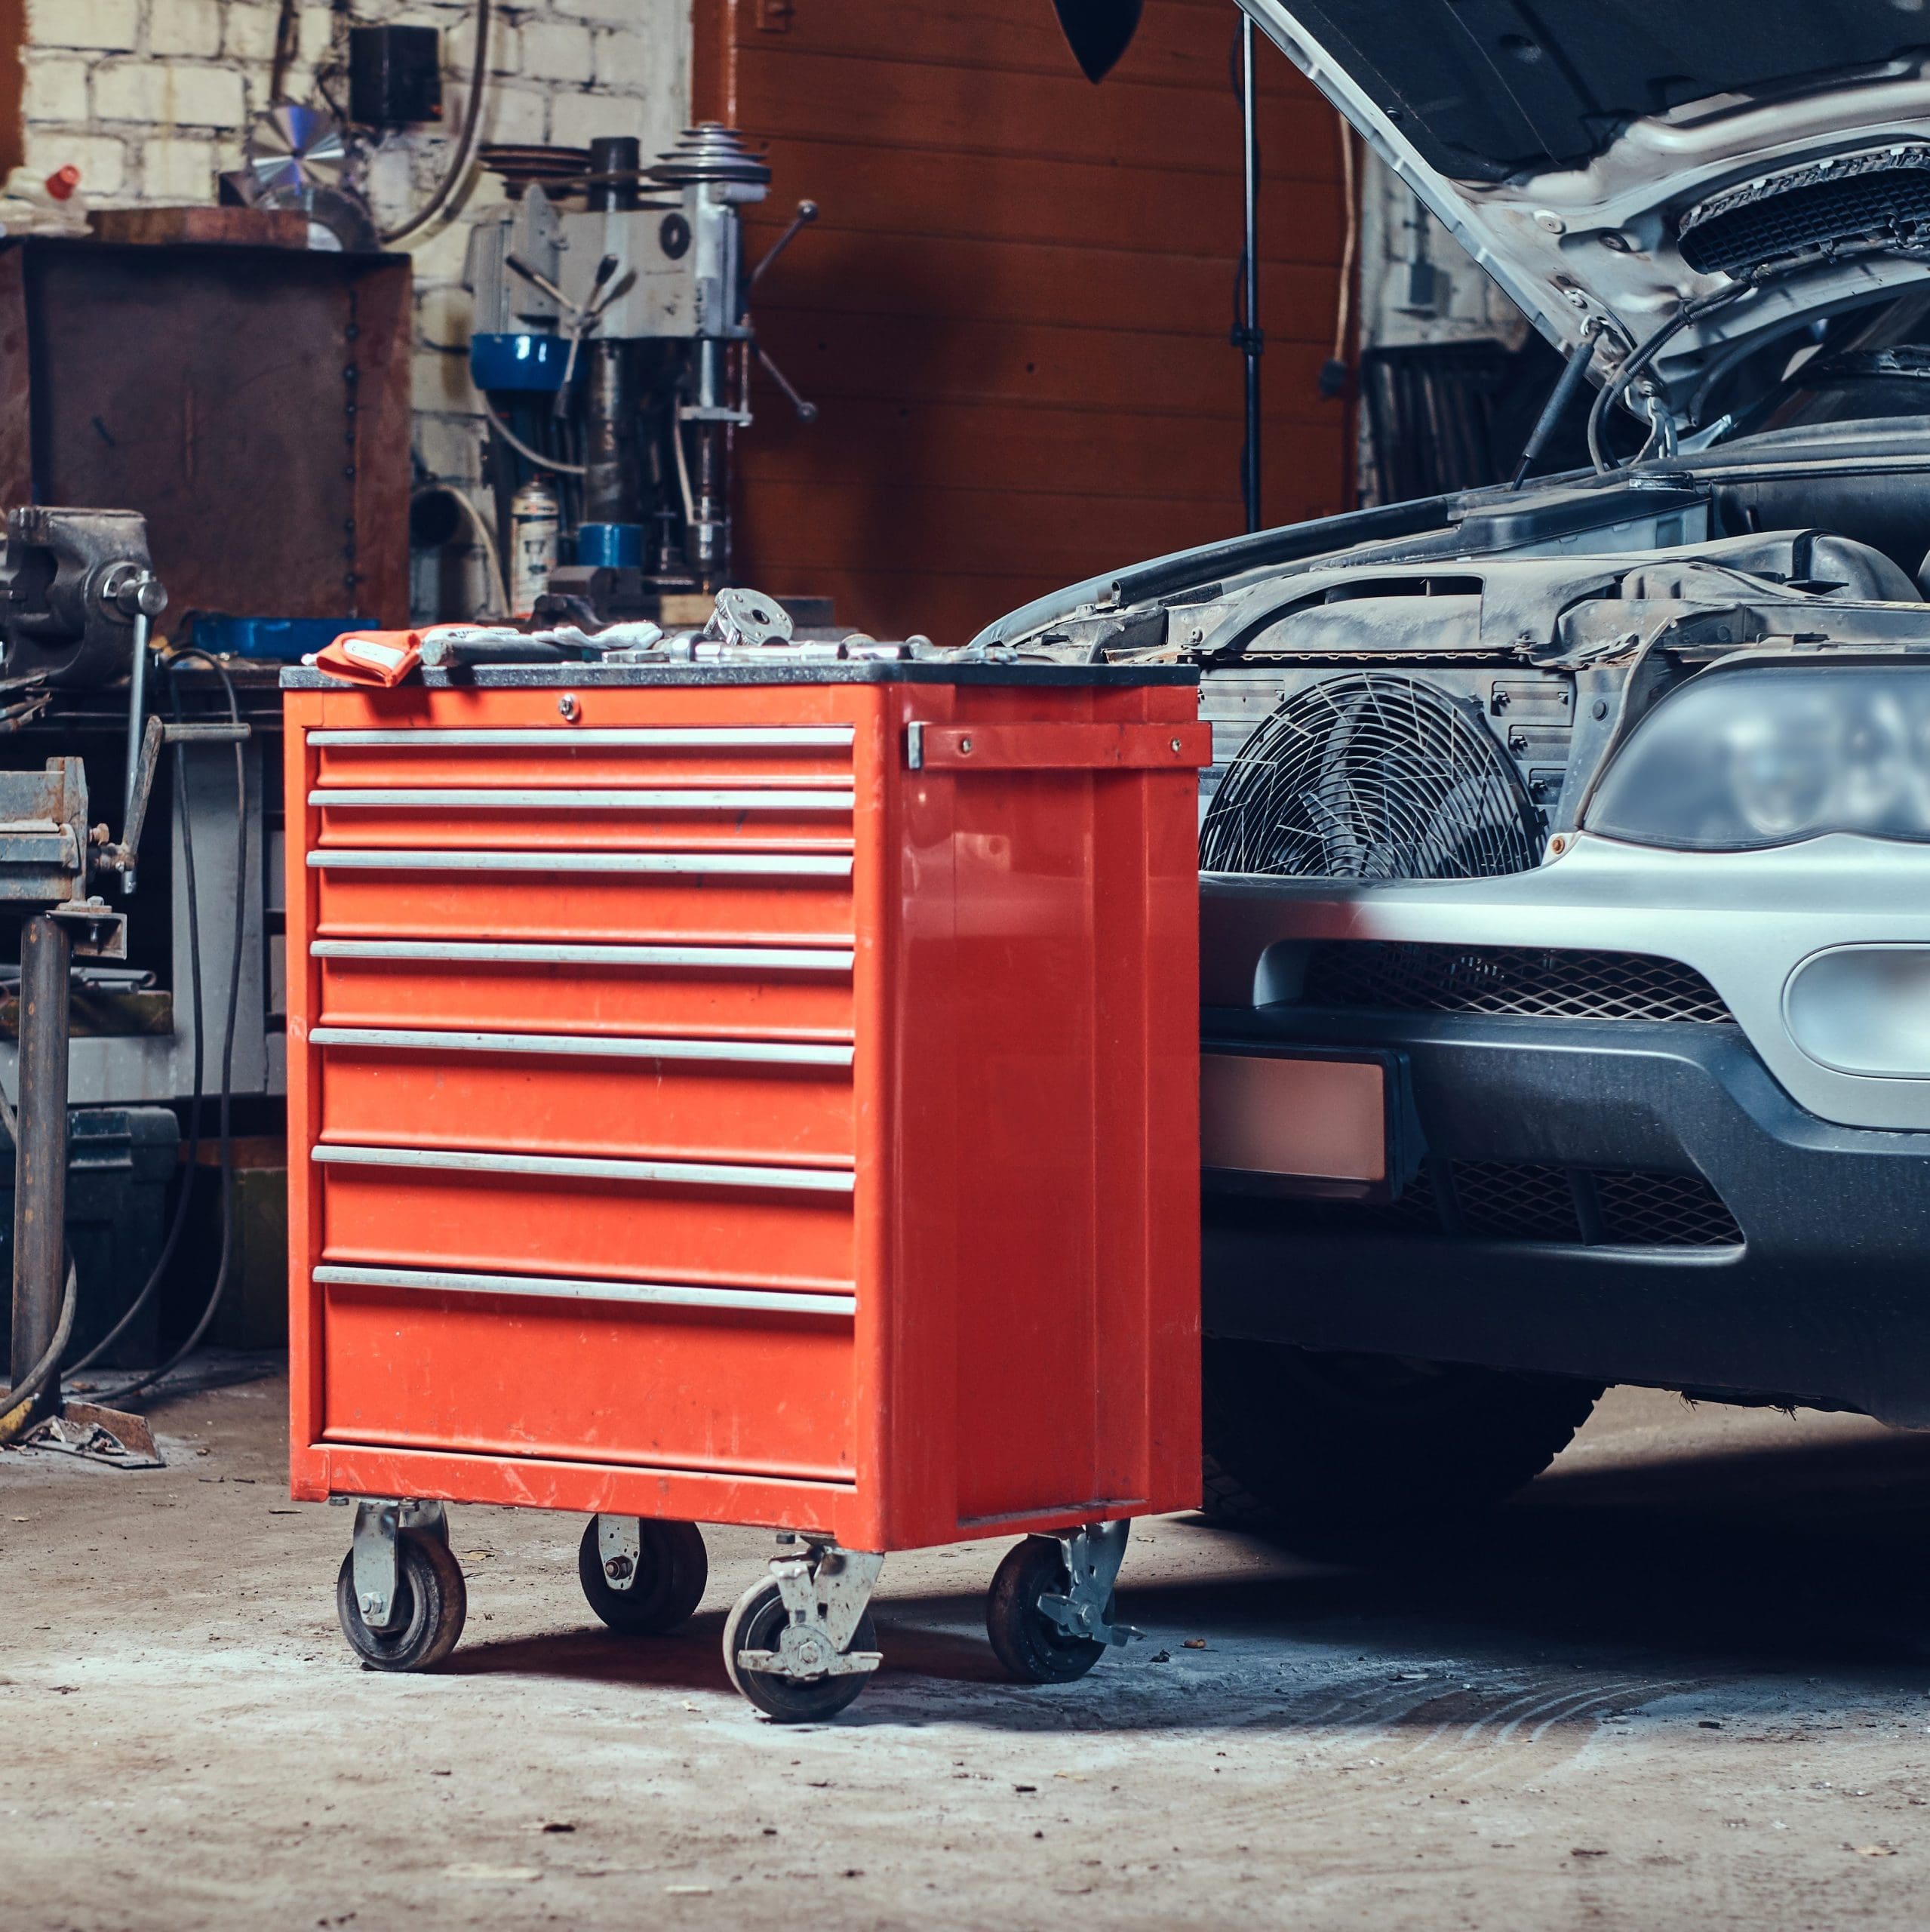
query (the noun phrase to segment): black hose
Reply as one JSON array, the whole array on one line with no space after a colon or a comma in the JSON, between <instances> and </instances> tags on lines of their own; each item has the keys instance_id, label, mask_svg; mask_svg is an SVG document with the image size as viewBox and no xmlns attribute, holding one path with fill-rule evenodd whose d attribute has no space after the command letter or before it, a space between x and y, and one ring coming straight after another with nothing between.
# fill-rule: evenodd
<instances>
[{"instance_id":1,"label":"black hose","mask_svg":"<svg viewBox=\"0 0 1930 1932\"><path fill-rule=\"evenodd\" d=\"M219 1110L221 1235L220 1257L215 1280L204 1307L186 1340L165 1361L121 1388L96 1398L103 1405L118 1407L162 1379L198 1347L213 1321L228 1284L233 1246L233 1169L231 1109L232 1057L237 1021L247 897L247 825L246 764L243 743L238 739L234 746L237 788L237 855L234 935L220 1072ZM241 721L237 694L226 668L208 653L192 649L177 651L176 660L193 657L207 664L220 679L226 693L232 722L238 726Z\"/></svg>"},{"instance_id":2,"label":"black hose","mask_svg":"<svg viewBox=\"0 0 1930 1932\"><path fill-rule=\"evenodd\" d=\"M205 1061L197 878L184 771L185 750L177 745L172 761L176 821L180 828L183 851L195 1050L186 1162L179 1198L161 1253L141 1290L113 1326L66 1372L75 1375L85 1371L115 1343L155 1294L175 1253L185 1228L198 1169ZM177 721L181 714L178 686L169 678L170 700Z\"/></svg>"},{"instance_id":3,"label":"black hose","mask_svg":"<svg viewBox=\"0 0 1930 1932\"><path fill-rule=\"evenodd\" d=\"M61 1356L70 1338L74 1323L78 1298L76 1270L69 1256L63 1300L54 1334L42 1357L11 1389L0 1392L0 1420L4 1420L25 1405L33 1402L57 1374Z\"/></svg>"},{"instance_id":4,"label":"black hose","mask_svg":"<svg viewBox=\"0 0 1930 1932\"><path fill-rule=\"evenodd\" d=\"M1603 437L1610 410L1672 337L1693 322L1752 291L1755 285L1746 278L1711 295L1686 303L1629 355L1618 372L1605 383L1597 394L1588 417L1587 438L1590 459L1597 473L1608 473L1619 466L1606 457Z\"/></svg>"},{"instance_id":5,"label":"black hose","mask_svg":"<svg viewBox=\"0 0 1930 1932\"><path fill-rule=\"evenodd\" d=\"M429 202L398 227L383 232L380 238L383 247L392 247L423 229L440 214L469 171L476 148L487 80L492 0L476 0L477 23L472 70L465 122L459 137L456 153Z\"/></svg>"}]
</instances>

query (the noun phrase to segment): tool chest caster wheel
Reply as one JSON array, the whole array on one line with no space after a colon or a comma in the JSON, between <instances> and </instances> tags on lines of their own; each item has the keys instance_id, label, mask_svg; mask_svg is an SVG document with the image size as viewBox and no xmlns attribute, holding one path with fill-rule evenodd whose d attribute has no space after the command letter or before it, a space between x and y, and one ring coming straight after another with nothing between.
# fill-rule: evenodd
<instances>
[{"instance_id":1,"label":"tool chest caster wheel","mask_svg":"<svg viewBox=\"0 0 1930 1932\"><path fill-rule=\"evenodd\" d=\"M707 1555L701 1534L693 1524L599 1515L587 1525L579 1547L578 1566L580 1583L589 1607L610 1629L626 1635L654 1635L669 1632L687 1621L702 1599L708 1580Z\"/></svg>"},{"instance_id":2,"label":"tool chest caster wheel","mask_svg":"<svg viewBox=\"0 0 1930 1932\"><path fill-rule=\"evenodd\" d=\"M778 1722L811 1722L833 1718L856 1700L868 1681L869 1672L794 1677L742 1666L739 1660L743 1652L778 1653L791 1617L777 1580L770 1578L759 1582L739 1598L727 1620L724 1635L724 1660L731 1683L749 1701ZM859 1618L851 1644L854 1650L873 1652L876 1646L875 1629L868 1611Z\"/></svg>"},{"instance_id":3,"label":"tool chest caster wheel","mask_svg":"<svg viewBox=\"0 0 1930 1932\"><path fill-rule=\"evenodd\" d=\"M1130 1525L1123 1522L1089 1527L1064 1537L1029 1536L1009 1552L996 1572L986 1604L987 1635L1001 1663L1019 1681L1037 1684L1071 1682L1087 1674L1112 1644L1123 1644L1141 1633L1114 1622L1114 1586Z\"/></svg>"},{"instance_id":4,"label":"tool chest caster wheel","mask_svg":"<svg viewBox=\"0 0 1930 1932\"><path fill-rule=\"evenodd\" d=\"M338 1577L337 1594L339 1620L349 1644L368 1666L388 1672L426 1670L443 1660L456 1648L466 1616L466 1591L461 1566L446 1543L446 1531L410 1529L394 1536L394 1583L386 1616L373 1623L363 1607L368 1593L358 1589L357 1552L352 1549L344 1558Z\"/></svg>"}]
</instances>

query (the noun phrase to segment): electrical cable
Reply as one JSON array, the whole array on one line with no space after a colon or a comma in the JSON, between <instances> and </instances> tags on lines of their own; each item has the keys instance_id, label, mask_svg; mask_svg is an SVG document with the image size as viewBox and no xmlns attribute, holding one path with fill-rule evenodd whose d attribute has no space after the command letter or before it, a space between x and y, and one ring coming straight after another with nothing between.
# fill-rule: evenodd
<instances>
[{"instance_id":1,"label":"electrical cable","mask_svg":"<svg viewBox=\"0 0 1930 1932\"><path fill-rule=\"evenodd\" d=\"M463 491L450 487L448 492L466 514L483 549L491 580L491 586L502 616L508 618L514 614L496 540L480 512Z\"/></svg>"},{"instance_id":2,"label":"electrical cable","mask_svg":"<svg viewBox=\"0 0 1930 1932\"><path fill-rule=\"evenodd\" d=\"M238 739L234 746L237 793L235 928L221 1061L219 1111L221 1236L220 1259L214 1284L201 1313L184 1343L164 1361L125 1386L96 1398L104 1406L120 1407L160 1380L197 1348L210 1327L226 1291L232 1257L234 1172L232 1125L232 1062L238 1017L248 886L247 773L244 743ZM241 722L238 700L228 669L213 655L196 648L177 651L174 662L192 657L204 663L220 678L226 696L230 719L238 728Z\"/></svg>"},{"instance_id":3,"label":"electrical cable","mask_svg":"<svg viewBox=\"0 0 1930 1932\"><path fill-rule=\"evenodd\" d=\"M544 455L516 435L484 395L481 398L485 414L493 429L512 448L537 467L564 475L581 477L589 475L588 466Z\"/></svg>"},{"instance_id":4,"label":"electrical cable","mask_svg":"<svg viewBox=\"0 0 1930 1932\"><path fill-rule=\"evenodd\" d=\"M79 1360L67 1367L69 1375L81 1374L112 1347L155 1294L174 1257L185 1228L197 1174L204 1086L205 1048L197 881L192 823L188 808L183 749L177 744L171 761L176 821L181 833L186 900L192 1029L195 1045L186 1165L179 1198L159 1256L141 1290L111 1328ZM169 679L170 697L177 721L180 715L179 688Z\"/></svg>"},{"instance_id":5,"label":"electrical cable","mask_svg":"<svg viewBox=\"0 0 1930 1932\"><path fill-rule=\"evenodd\" d=\"M22 1408L32 1403L54 1378L72 1332L78 1300L77 1272L69 1255L62 1303L54 1334L44 1355L11 1389L0 1392L0 1426L3 1425Z\"/></svg>"},{"instance_id":6,"label":"electrical cable","mask_svg":"<svg viewBox=\"0 0 1930 1932\"><path fill-rule=\"evenodd\" d=\"M1606 475L1620 466L1606 457L1603 437L1611 408L1673 337L1693 322L1753 291L1755 284L1747 278L1713 294L1684 303L1673 316L1654 331L1627 356L1616 374L1605 382L1595 399L1588 418L1587 442L1595 472Z\"/></svg>"},{"instance_id":7,"label":"electrical cable","mask_svg":"<svg viewBox=\"0 0 1930 1932\"><path fill-rule=\"evenodd\" d=\"M473 63L466 113L454 156L428 203L401 226L381 232L379 238L384 247L393 247L420 232L440 216L461 182L466 177L473 159L481 128L482 102L486 85L492 0L476 0L477 21Z\"/></svg>"}]
</instances>

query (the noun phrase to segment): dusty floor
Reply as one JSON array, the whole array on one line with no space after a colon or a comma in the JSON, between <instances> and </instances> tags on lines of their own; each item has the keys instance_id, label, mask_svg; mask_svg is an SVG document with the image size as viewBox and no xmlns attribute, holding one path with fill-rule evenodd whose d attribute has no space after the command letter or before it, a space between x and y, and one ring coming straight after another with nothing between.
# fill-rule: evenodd
<instances>
[{"instance_id":1,"label":"dusty floor","mask_svg":"<svg viewBox=\"0 0 1930 1932\"><path fill-rule=\"evenodd\" d=\"M1151 1635L1077 1686L1037 1690L1001 1682L982 1633L980 1596L1003 1546L981 1544L890 1563L880 1589L885 1673L835 1726L787 1731L762 1722L727 1687L718 1647L724 1611L759 1569L764 1539L714 1534L711 1590L687 1636L632 1645L605 1635L582 1605L573 1574L574 1521L473 1509L455 1519L471 1586L469 1634L443 1675L398 1679L358 1669L334 1628L330 1585L348 1529L343 1512L290 1506L280 1491L283 1385L271 1381L194 1396L157 1412L171 1468L143 1475L0 1455L0 1887L22 1932L121 1927L735 1927L781 1914L834 1927L1235 1925L1396 1928L1917 1927L1930 1917L1930 1445L1855 1420L1687 1408L1670 1398L1620 1392L1492 1535L1448 1564L1378 1577L1310 1569L1184 1518L1147 1524L1131 1548L1121 1609Z\"/></svg>"}]
</instances>

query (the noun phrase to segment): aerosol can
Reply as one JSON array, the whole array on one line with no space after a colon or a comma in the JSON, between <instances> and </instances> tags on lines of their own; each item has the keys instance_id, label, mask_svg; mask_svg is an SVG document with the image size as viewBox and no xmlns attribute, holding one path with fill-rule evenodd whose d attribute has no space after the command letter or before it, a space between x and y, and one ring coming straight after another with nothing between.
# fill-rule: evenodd
<instances>
[{"instance_id":1,"label":"aerosol can","mask_svg":"<svg viewBox=\"0 0 1930 1932\"><path fill-rule=\"evenodd\" d=\"M560 507L556 497L542 481L533 478L517 491L511 503L511 566L509 591L512 613L528 615L544 591L558 561Z\"/></svg>"}]
</instances>

